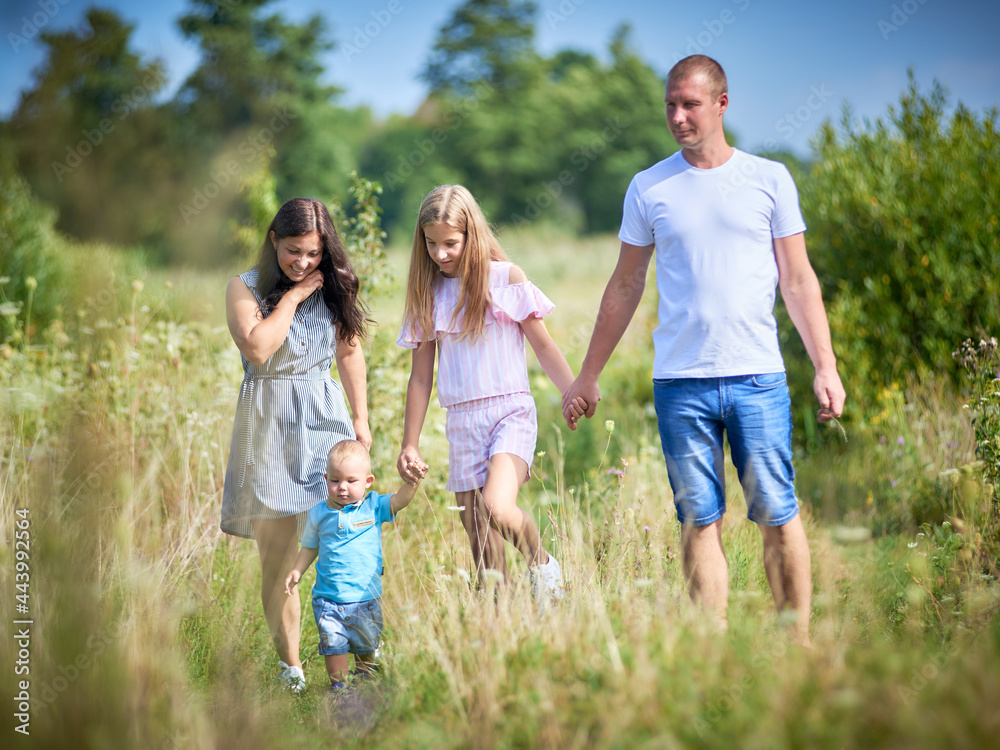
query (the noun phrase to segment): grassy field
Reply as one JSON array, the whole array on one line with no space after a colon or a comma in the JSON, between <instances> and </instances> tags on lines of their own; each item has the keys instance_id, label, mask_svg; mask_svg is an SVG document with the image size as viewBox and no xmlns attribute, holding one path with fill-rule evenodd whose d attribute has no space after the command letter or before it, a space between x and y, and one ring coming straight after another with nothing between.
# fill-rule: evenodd
<instances>
[{"instance_id":1,"label":"grassy field","mask_svg":"<svg viewBox=\"0 0 1000 750\"><path fill-rule=\"evenodd\" d=\"M568 596L560 606L539 612L524 586L470 588L471 560L452 497L444 489L447 451L441 410L431 407L421 445L432 471L413 504L385 529L384 672L346 699L330 700L308 599L312 573L300 589L304 603L302 651L309 688L298 700L277 689L277 663L258 602L259 572L254 545L218 531L221 491L240 376L239 356L224 326L223 290L229 274L144 269L104 247L73 248L74 285L60 320L0 349L1 611L11 633L11 647L0 650L4 746L145 748L296 747L549 747L974 748L994 746L1000 733L1000 595L987 518L992 499L978 476L969 417L950 388L930 378L901 383L865 406L852 400L846 443L825 428L796 452L800 495L813 558L812 650L790 646L787 624L774 614L761 559L760 534L750 522L731 466L724 537L730 569L730 629L717 633L687 599L681 569L679 535L651 408L649 333L655 318L655 296L649 293L601 382L604 395L597 417L572 434L560 422L557 392L532 363L532 385L539 408L539 455L522 497L568 577ZM558 305L548 324L575 369L583 357L600 294L617 257L617 242L611 237L583 240L509 234L502 239L510 254ZM388 256L397 278L372 304L379 325L368 348L376 487L392 490L409 356L395 345L408 250L392 249ZM17 715L22 679L30 682L30 735ZM21 619L30 619L27 657L14 637ZM508 549L515 581L524 576L524 564Z\"/></svg>"}]
</instances>

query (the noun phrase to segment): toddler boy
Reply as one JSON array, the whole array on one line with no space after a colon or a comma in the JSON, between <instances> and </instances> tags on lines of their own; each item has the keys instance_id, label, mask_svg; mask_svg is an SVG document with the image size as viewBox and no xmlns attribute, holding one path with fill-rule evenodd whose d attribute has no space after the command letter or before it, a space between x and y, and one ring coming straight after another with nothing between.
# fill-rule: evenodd
<instances>
[{"instance_id":1,"label":"toddler boy","mask_svg":"<svg viewBox=\"0 0 1000 750\"><path fill-rule=\"evenodd\" d=\"M355 440L344 440L333 446L328 455L326 479L328 498L308 511L299 554L285 582L285 593L290 596L306 570L318 556L316 581L313 590L313 607L320 638L320 653L324 655L332 690L344 688L347 682L348 653L355 655L355 672L361 676L372 671L383 623L381 604L383 563L381 529L383 523L394 521L396 514L410 503L428 468L426 464L413 462L410 468L417 481L405 484L393 495L383 495L367 489L374 483L369 453L363 444Z\"/></svg>"}]
</instances>

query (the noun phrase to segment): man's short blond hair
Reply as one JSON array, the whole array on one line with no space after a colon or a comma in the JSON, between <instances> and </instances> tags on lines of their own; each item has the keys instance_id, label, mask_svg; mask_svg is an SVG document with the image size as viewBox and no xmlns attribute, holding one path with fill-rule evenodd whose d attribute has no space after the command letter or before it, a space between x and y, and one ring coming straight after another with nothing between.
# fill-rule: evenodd
<instances>
[{"instance_id":1,"label":"man's short blond hair","mask_svg":"<svg viewBox=\"0 0 1000 750\"><path fill-rule=\"evenodd\" d=\"M728 85L726 75L721 65L712 58L704 55L697 54L683 58L672 67L668 75L667 81L668 87L671 82L677 82L695 77L699 75L705 75L710 93L715 100L724 93L728 93Z\"/></svg>"}]
</instances>

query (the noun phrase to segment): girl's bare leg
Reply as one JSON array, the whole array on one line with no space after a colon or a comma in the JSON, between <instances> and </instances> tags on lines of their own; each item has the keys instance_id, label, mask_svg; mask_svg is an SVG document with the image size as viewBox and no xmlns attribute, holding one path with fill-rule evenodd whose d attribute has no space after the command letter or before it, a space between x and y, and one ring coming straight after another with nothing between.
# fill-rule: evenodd
<instances>
[{"instance_id":1,"label":"girl's bare leg","mask_svg":"<svg viewBox=\"0 0 1000 750\"><path fill-rule=\"evenodd\" d=\"M485 485L482 491L483 502L491 524L504 538L512 543L524 556L530 567L548 562L548 555L541 547L538 529L531 516L517 506L517 495L527 475L528 467L523 459L512 454L502 453L493 456L490 460Z\"/></svg>"},{"instance_id":2,"label":"girl's bare leg","mask_svg":"<svg viewBox=\"0 0 1000 750\"><path fill-rule=\"evenodd\" d=\"M508 574L503 537L491 526L489 516L483 503L480 489L455 493L457 505L465 508L460 512L463 525L469 538L478 580L482 581L483 571L487 569L498 571L506 581Z\"/></svg>"}]
</instances>

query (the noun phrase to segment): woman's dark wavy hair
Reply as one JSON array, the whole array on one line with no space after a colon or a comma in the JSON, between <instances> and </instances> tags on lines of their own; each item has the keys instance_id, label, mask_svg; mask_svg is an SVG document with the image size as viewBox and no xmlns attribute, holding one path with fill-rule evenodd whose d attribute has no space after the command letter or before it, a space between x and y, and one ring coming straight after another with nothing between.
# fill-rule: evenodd
<instances>
[{"instance_id":1,"label":"woman's dark wavy hair","mask_svg":"<svg viewBox=\"0 0 1000 750\"><path fill-rule=\"evenodd\" d=\"M261 310L264 317L270 314L283 296L294 284L280 269L275 245L271 240L271 231L279 239L301 236L315 231L320 235L323 250L319 266L324 278L322 294L337 326L339 338L346 341L365 337L368 323L367 308L358 297L359 280L348 258L328 211L323 203L315 199L297 198L285 202L278 211L267 230L257 265L258 274L257 291L262 299Z\"/></svg>"}]
</instances>

